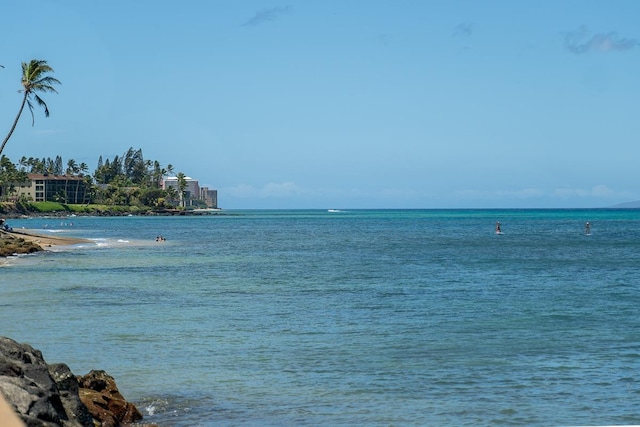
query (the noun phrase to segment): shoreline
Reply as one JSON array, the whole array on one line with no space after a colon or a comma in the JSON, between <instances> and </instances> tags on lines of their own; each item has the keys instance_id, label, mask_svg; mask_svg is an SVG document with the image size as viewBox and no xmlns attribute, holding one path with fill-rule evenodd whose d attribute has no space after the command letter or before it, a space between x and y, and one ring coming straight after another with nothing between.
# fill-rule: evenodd
<instances>
[{"instance_id":1,"label":"shoreline","mask_svg":"<svg viewBox=\"0 0 640 427\"><path fill-rule=\"evenodd\" d=\"M226 214L222 208L204 208L188 209L166 208L161 209L143 208L138 208L130 206L119 206L83 207L79 209L73 208L66 205L60 205L60 209L48 211L40 211L34 208L29 209L19 206L11 202L0 202L0 217L10 219L40 217L59 217L82 216L186 216L217 215Z\"/></svg>"},{"instance_id":2,"label":"shoreline","mask_svg":"<svg viewBox=\"0 0 640 427\"><path fill-rule=\"evenodd\" d=\"M24 230L0 230L0 258L4 259L9 256L29 254L34 253L51 250L55 247L64 246L70 246L79 244L94 243L92 240L72 237L64 237L44 235Z\"/></svg>"},{"instance_id":3,"label":"shoreline","mask_svg":"<svg viewBox=\"0 0 640 427\"><path fill-rule=\"evenodd\" d=\"M32 231L22 230L14 230L12 231L2 231L2 234L22 239L29 242L34 243L40 246L44 249L56 246L64 246L87 243L95 243L91 240L82 238L68 237L63 237L39 234Z\"/></svg>"}]
</instances>

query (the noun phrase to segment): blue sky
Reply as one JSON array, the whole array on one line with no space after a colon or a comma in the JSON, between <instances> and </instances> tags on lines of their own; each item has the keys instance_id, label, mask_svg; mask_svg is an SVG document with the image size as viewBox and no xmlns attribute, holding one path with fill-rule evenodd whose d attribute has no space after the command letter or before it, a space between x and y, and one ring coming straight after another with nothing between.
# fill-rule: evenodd
<instances>
[{"instance_id":1,"label":"blue sky","mask_svg":"<svg viewBox=\"0 0 640 427\"><path fill-rule=\"evenodd\" d=\"M142 148L145 158L168 164L218 191L222 208L442 208L601 207L640 199L638 172L640 122L637 118L640 95L640 1L599 1L313 0L280 2L244 0L125 1L35 0L28 6L14 0L3 6L0 70L0 134L7 132L20 104L20 63L34 58L47 60L62 83L57 94L44 94L52 116L37 110L34 128L27 111L3 153L16 162L21 156L73 158L94 170L99 156L113 158L130 148Z\"/></svg>"}]
</instances>

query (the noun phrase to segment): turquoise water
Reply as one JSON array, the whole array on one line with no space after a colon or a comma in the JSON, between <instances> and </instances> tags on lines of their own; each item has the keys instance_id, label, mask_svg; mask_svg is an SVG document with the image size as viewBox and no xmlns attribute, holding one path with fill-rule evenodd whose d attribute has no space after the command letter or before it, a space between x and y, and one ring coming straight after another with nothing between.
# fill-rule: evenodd
<instances>
[{"instance_id":1,"label":"turquoise water","mask_svg":"<svg viewBox=\"0 0 640 427\"><path fill-rule=\"evenodd\" d=\"M126 398L137 403L148 421L167 426L273 426L576 425L640 424L640 210L382 210L378 211L241 211L206 217L140 217L40 219L11 220L10 225L60 235L86 237L96 242L32 256L8 259L0 271L0 334L40 348L48 362L66 362L77 375L101 368L113 375ZM501 221L504 235L494 235L495 221ZM591 236L583 235L585 221L592 223ZM162 233L167 242L154 241Z\"/></svg>"}]
</instances>

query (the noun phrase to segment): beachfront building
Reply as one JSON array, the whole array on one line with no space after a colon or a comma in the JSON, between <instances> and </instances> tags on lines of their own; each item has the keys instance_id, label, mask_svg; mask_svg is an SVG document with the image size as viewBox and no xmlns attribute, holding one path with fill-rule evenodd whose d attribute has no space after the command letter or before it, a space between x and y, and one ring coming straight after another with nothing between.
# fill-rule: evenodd
<instances>
[{"instance_id":1,"label":"beachfront building","mask_svg":"<svg viewBox=\"0 0 640 427\"><path fill-rule=\"evenodd\" d=\"M89 192L88 186L83 175L60 175L38 174L28 174L29 181L20 184L16 186L16 197L24 197L35 202L50 201L73 204L81 204L86 202L86 197Z\"/></svg>"},{"instance_id":2,"label":"beachfront building","mask_svg":"<svg viewBox=\"0 0 640 427\"><path fill-rule=\"evenodd\" d=\"M216 209L218 208L217 195L217 190L211 190L207 187L200 187L200 199L204 201L207 207Z\"/></svg>"},{"instance_id":3,"label":"beachfront building","mask_svg":"<svg viewBox=\"0 0 640 427\"><path fill-rule=\"evenodd\" d=\"M211 190L207 187L200 187L198 181L190 177L185 177L186 184L185 193L185 206L193 206L204 202L208 208L217 208L217 190ZM178 191L178 177L168 177L163 180L163 184L162 188L166 190L171 187Z\"/></svg>"}]
</instances>

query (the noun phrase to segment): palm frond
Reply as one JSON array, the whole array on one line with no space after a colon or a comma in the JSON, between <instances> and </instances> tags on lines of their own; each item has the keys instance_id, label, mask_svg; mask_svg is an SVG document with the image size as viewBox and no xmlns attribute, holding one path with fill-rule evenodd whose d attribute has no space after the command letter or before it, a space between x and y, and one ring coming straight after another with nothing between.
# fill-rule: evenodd
<instances>
[{"instance_id":1,"label":"palm frond","mask_svg":"<svg viewBox=\"0 0 640 427\"><path fill-rule=\"evenodd\" d=\"M32 118L32 125L33 127L35 123L35 119L33 111L33 104L32 104L30 99L28 97L26 101L26 102L31 114Z\"/></svg>"},{"instance_id":2,"label":"palm frond","mask_svg":"<svg viewBox=\"0 0 640 427\"><path fill-rule=\"evenodd\" d=\"M50 115L48 108L46 104L38 95L34 95L34 97L39 106L43 107L45 112L45 116L48 117L49 117L49 113Z\"/></svg>"},{"instance_id":3,"label":"palm frond","mask_svg":"<svg viewBox=\"0 0 640 427\"><path fill-rule=\"evenodd\" d=\"M57 79L53 77L49 76L46 76L34 82L34 83L38 84L47 85L57 84L61 84L61 82Z\"/></svg>"}]
</instances>

